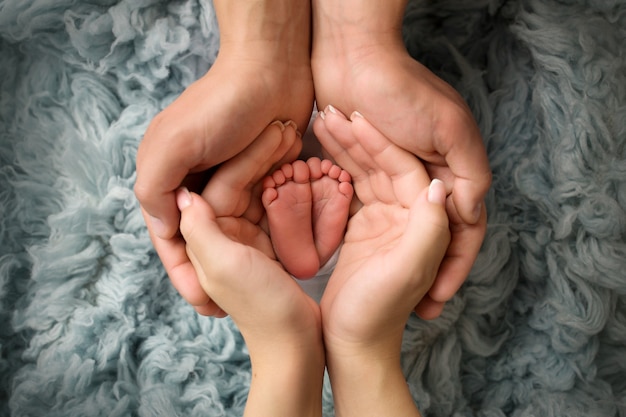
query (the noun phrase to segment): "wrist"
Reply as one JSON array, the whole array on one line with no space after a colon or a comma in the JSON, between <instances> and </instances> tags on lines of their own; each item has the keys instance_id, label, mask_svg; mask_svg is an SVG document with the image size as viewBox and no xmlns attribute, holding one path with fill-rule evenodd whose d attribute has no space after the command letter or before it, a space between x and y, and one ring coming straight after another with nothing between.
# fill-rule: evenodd
<instances>
[{"instance_id":1,"label":"wrist","mask_svg":"<svg viewBox=\"0 0 626 417\"><path fill-rule=\"evenodd\" d=\"M310 33L311 11L309 0L213 0L220 31L220 53L241 54L242 58L255 59L256 56L274 60L279 58L283 61L294 64L301 62L308 63L310 55Z\"/></svg>"},{"instance_id":2,"label":"wrist","mask_svg":"<svg viewBox=\"0 0 626 417\"><path fill-rule=\"evenodd\" d=\"M249 346L252 365L252 375L251 386L244 416L264 417L301 416L321 417L322 390L325 365L325 357L320 332L319 337L312 339L300 340L290 343L284 340L274 346Z\"/></svg>"},{"instance_id":3,"label":"wrist","mask_svg":"<svg viewBox=\"0 0 626 417\"><path fill-rule=\"evenodd\" d=\"M406 0L375 0L371 1L353 0L338 2L334 0L312 0L313 25L313 55L320 54L328 50L338 49L337 54L349 56L362 50L377 47L396 47L402 44L402 22L406 5Z\"/></svg>"},{"instance_id":4,"label":"wrist","mask_svg":"<svg viewBox=\"0 0 626 417\"><path fill-rule=\"evenodd\" d=\"M421 416L411 395L400 365L400 355L399 350L386 354L373 351L347 352L327 351L327 363L329 376L333 392L336 414L341 417L352 416L362 417L388 415L400 415L410 417L416 417Z\"/></svg>"}]
</instances>

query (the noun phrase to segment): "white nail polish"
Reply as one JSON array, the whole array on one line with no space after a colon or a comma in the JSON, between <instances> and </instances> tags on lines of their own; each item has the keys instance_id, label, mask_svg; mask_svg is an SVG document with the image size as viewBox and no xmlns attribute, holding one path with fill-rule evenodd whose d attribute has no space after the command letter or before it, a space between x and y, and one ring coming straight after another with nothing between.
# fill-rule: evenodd
<instances>
[{"instance_id":1,"label":"white nail polish","mask_svg":"<svg viewBox=\"0 0 626 417\"><path fill-rule=\"evenodd\" d=\"M276 126L281 130L282 133L285 129L285 124L278 120L275 121L270 124Z\"/></svg>"},{"instance_id":2,"label":"white nail polish","mask_svg":"<svg viewBox=\"0 0 626 417\"><path fill-rule=\"evenodd\" d=\"M289 126L292 126L295 131L299 131L298 130L297 124L292 120L290 120L285 123L284 124L285 128Z\"/></svg>"},{"instance_id":3,"label":"white nail polish","mask_svg":"<svg viewBox=\"0 0 626 417\"><path fill-rule=\"evenodd\" d=\"M189 191L186 187L181 187L178 191L176 197L177 204L179 209L181 211L185 209L191 205L192 201L191 195Z\"/></svg>"},{"instance_id":4,"label":"white nail polish","mask_svg":"<svg viewBox=\"0 0 626 417\"><path fill-rule=\"evenodd\" d=\"M433 179L429 187L428 196L428 201L432 203L436 203L438 204L445 205L446 195L445 185L441 180L437 179Z\"/></svg>"},{"instance_id":5,"label":"white nail polish","mask_svg":"<svg viewBox=\"0 0 626 417\"><path fill-rule=\"evenodd\" d=\"M363 116L360 112L356 111L355 111L351 114L350 119L350 120L354 120L356 118L363 118Z\"/></svg>"}]
</instances>

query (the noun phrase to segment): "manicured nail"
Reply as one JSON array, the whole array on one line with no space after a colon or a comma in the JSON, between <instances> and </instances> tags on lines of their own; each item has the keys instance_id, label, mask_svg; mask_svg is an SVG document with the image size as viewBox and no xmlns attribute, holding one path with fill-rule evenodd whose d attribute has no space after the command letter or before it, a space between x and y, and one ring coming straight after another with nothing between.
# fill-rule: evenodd
<instances>
[{"instance_id":1,"label":"manicured nail","mask_svg":"<svg viewBox=\"0 0 626 417\"><path fill-rule=\"evenodd\" d=\"M285 124L278 120L277 120L273 122L269 125L273 125L279 127L282 133L285 129Z\"/></svg>"},{"instance_id":2,"label":"manicured nail","mask_svg":"<svg viewBox=\"0 0 626 417\"><path fill-rule=\"evenodd\" d=\"M167 231L164 223L159 218L153 217L151 215L150 219L151 227L153 231L157 236L161 238L165 238L167 235Z\"/></svg>"},{"instance_id":3,"label":"manicured nail","mask_svg":"<svg viewBox=\"0 0 626 417\"><path fill-rule=\"evenodd\" d=\"M179 210L183 210L191 205L192 201L192 199L188 189L185 187L180 187L177 192L176 197L176 199Z\"/></svg>"},{"instance_id":4,"label":"manicured nail","mask_svg":"<svg viewBox=\"0 0 626 417\"><path fill-rule=\"evenodd\" d=\"M363 116L360 112L356 111L355 111L351 114L350 119L350 120L354 120L356 118L363 118Z\"/></svg>"},{"instance_id":5,"label":"manicured nail","mask_svg":"<svg viewBox=\"0 0 626 417\"><path fill-rule=\"evenodd\" d=\"M324 111L320 111L319 113L318 111L318 116L323 120L325 120L326 116Z\"/></svg>"},{"instance_id":6,"label":"manicured nail","mask_svg":"<svg viewBox=\"0 0 626 417\"><path fill-rule=\"evenodd\" d=\"M292 120L290 120L285 123L284 124L285 128L289 126L292 126L295 131L299 131L298 130L297 124Z\"/></svg>"},{"instance_id":7,"label":"manicured nail","mask_svg":"<svg viewBox=\"0 0 626 417\"><path fill-rule=\"evenodd\" d=\"M444 183L438 179L433 179L429 187L428 196L428 201L432 203L440 204L441 205L445 205L446 197L446 191Z\"/></svg>"},{"instance_id":8,"label":"manicured nail","mask_svg":"<svg viewBox=\"0 0 626 417\"><path fill-rule=\"evenodd\" d=\"M330 104L326 107L325 111L329 111L334 114L337 114L337 110L331 105Z\"/></svg>"},{"instance_id":9,"label":"manicured nail","mask_svg":"<svg viewBox=\"0 0 626 417\"><path fill-rule=\"evenodd\" d=\"M478 203L472 212L472 217L474 221L474 223L478 222L482 213L482 202L480 203Z\"/></svg>"}]
</instances>

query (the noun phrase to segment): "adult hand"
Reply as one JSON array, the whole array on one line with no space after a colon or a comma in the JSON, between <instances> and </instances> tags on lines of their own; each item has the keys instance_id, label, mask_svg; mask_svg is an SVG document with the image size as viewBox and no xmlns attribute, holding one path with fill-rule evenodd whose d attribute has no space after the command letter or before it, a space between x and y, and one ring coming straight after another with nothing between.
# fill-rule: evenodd
<instances>
[{"instance_id":1,"label":"adult hand","mask_svg":"<svg viewBox=\"0 0 626 417\"><path fill-rule=\"evenodd\" d=\"M243 217L230 216L217 218L211 206L200 196L181 189L177 194L178 205L182 212L181 231L187 242L187 252L197 272L202 288L222 310L230 314L246 341L252 365L252 380L244 416L321 416L321 397L325 360L322 338L320 310L318 306L298 285L274 258L268 237L259 227Z\"/></svg>"},{"instance_id":2,"label":"adult hand","mask_svg":"<svg viewBox=\"0 0 626 417\"><path fill-rule=\"evenodd\" d=\"M244 233L248 242L261 251L265 247L264 253L268 256L273 256L273 250L266 235L259 226L264 213L260 199L261 189L260 180L277 165L294 159L298 154L302 145L301 141L293 123L282 124L276 121L266 128L256 140L243 151L223 164L215 173L204 190L203 196L219 220L221 227L231 234ZM169 239L154 238L154 245L159 254L174 286L185 300L189 302L200 314L223 316L224 313L206 292L187 254L185 239L179 236Z\"/></svg>"},{"instance_id":3,"label":"adult hand","mask_svg":"<svg viewBox=\"0 0 626 417\"><path fill-rule=\"evenodd\" d=\"M156 116L149 126L137 152L137 177L135 192L140 203L152 239L163 262L173 257L172 251L178 246L172 239L178 231L180 214L175 201L175 190L197 177L210 168L236 155L248 146L274 120L291 120L303 130L308 125L313 103L313 88L310 64L310 0L264 0L249 2L214 0L214 6L220 28L220 52L214 64L206 74L184 91L178 99ZM171 276L172 268L165 265L172 280L181 280Z\"/></svg>"},{"instance_id":4,"label":"adult hand","mask_svg":"<svg viewBox=\"0 0 626 417\"><path fill-rule=\"evenodd\" d=\"M260 199L262 178L282 156L299 148L299 139L294 128L290 124L281 132L277 125L272 125L252 144L241 153L221 166L204 190L202 197L183 188L177 192L177 204L181 212L180 230L186 242L186 253L197 276L198 290L207 295L218 310L218 315L230 314L246 341L252 365L252 379L244 416L321 416L321 396L325 362L319 305L308 296L275 259L269 236L260 225L263 215Z\"/></svg>"},{"instance_id":5,"label":"adult hand","mask_svg":"<svg viewBox=\"0 0 626 417\"><path fill-rule=\"evenodd\" d=\"M417 303L423 298L434 280L449 243L450 235L445 207L445 187L441 181L435 181L429 186L429 178L421 163L415 156L393 144L361 117L354 117L351 123L339 114L327 113L315 121L315 129L321 143L337 162L352 175L354 188L362 206L350 219L338 261L320 303L328 369L339 415L418 415L400 369L400 352L402 336L407 319Z\"/></svg>"},{"instance_id":6,"label":"adult hand","mask_svg":"<svg viewBox=\"0 0 626 417\"><path fill-rule=\"evenodd\" d=\"M345 114L358 111L380 131L397 145L418 156L423 162L431 178L438 178L444 181L449 196L446 203L452 234L452 240L436 281L415 311L425 318L433 318L439 315L445 302L454 295L467 276L479 251L486 229L486 212L482 202L491 182L491 173L479 130L466 103L453 88L409 56L402 42L401 33L402 18L406 1L398 0L364 2L359 0L341 4L327 0L313 0L313 19L314 23L312 65L317 103L320 110L330 103Z\"/></svg>"},{"instance_id":7,"label":"adult hand","mask_svg":"<svg viewBox=\"0 0 626 417\"><path fill-rule=\"evenodd\" d=\"M321 320L318 305L300 287L275 258L268 235L259 226L242 217L231 216L217 217L214 210L202 197L183 188L177 194L178 205L182 211L181 232L187 243L186 250L197 273L201 287L224 312L232 317L248 344L252 343L256 346L280 343L275 339L283 334L287 337L308 332L312 329L316 332L321 329Z\"/></svg>"}]
</instances>

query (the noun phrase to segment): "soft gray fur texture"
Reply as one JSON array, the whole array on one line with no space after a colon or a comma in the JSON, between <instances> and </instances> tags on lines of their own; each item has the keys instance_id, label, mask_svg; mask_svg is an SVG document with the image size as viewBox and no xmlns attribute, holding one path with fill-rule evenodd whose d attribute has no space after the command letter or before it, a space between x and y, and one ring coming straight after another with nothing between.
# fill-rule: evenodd
<instances>
[{"instance_id":1,"label":"soft gray fur texture","mask_svg":"<svg viewBox=\"0 0 626 417\"><path fill-rule=\"evenodd\" d=\"M150 119L207 70L216 57L220 37L209 0L0 0L0 416L236 416L242 413L249 385L250 367L245 346L232 321L201 318L174 292L153 250L133 192L136 148ZM427 323L412 316L407 326L403 348L403 367L416 401L425 416L626 416L626 2L615 0L416 0L409 3L405 21L405 40L411 54L459 90L471 106L483 134L495 178L487 199L489 225L485 242L470 277L439 319ZM325 416L334 415L328 383L324 395Z\"/></svg>"}]
</instances>

